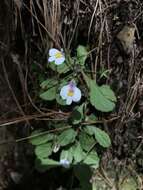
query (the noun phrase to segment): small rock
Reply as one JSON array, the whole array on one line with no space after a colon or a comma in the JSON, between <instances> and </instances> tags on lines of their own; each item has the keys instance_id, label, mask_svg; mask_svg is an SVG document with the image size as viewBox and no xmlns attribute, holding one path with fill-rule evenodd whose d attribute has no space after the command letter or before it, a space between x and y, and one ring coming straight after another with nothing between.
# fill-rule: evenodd
<instances>
[{"instance_id":1,"label":"small rock","mask_svg":"<svg viewBox=\"0 0 143 190\"><path fill-rule=\"evenodd\" d=\"M119 64L123 63L123 59L120 55L117 59L117 63L119 63Z\"/></svg>"},{"instance_id":2,"label":"small rock","mask_svg":"<svg viewBox=\"0 0 143 190\"><path fill-rule=\"evenodd\" d=\"M135 27L131 26L124 26L122 30L118 33L117 37L120 41L122 45L124 50L127 54L131 53L131 52L133 48L133 43L135 38L134 34L135 36Z\"/></svg>"},{"instance_id":3,"label":"small rock","mask_svg":"<svg viewBox=\"0 0 143 190\"><path fill-rule=\"evenodd\" d=\"M11 173L10 171L10 176L12 180L13 180L15 184L19 184L20 181L22 177L22 174L21 174L17 172L12 171Z\"/></svg>"}]
</instances>

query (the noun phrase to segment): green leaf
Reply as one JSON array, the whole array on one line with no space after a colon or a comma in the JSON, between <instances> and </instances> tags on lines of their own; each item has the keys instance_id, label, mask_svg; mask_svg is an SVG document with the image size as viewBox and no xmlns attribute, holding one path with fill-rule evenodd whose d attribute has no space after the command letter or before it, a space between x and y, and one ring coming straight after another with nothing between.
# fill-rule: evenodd
<instances>
[{"instance_id":1,"label":"green leaf","mask_svg":"<svg viewBox=\"0 0 143 190\"><path fill-rule=\"evenodd\" d=\"M57 103L63 106L66 106L66 100L63 100L60 95L61 88L66 85L67 85L68 81L66 80L62 80L62 82L60 82L58 89L58 93L56 95L56 99Z\"/></svg>"},{"instance_id":2,"label":"green leaf","mask_svg":"<svg viewBox=\"0 0 143 190\"><path fill-rule=\"evenodd\" d=\"M56 94L56 99L57 103L63 106L67 105L66 104L66 100L63 100L60 96L60 92Z\"/></svg>"},{"instance_id":3,"label":"green leaf","mask_svg":"<svg viewBox=\"0 0 143 190\"><path fill-rule=\"evenodd\" d=\"M87 131L85 132L87 132L91 135L93 135L94 133L95 138L97 141L101 146L106 148L110 146L111 145L111 141L109 135L104 131L94 126L86 126Z\"/></svg>"},{"instance_id":4,"label":"green leaf","mask_svg":"<svg viewBox=\"0 0 143 190\"><path fill-rule=\"evenodd\" d=\"M89 122L93 121L97 121L98 119L96 115L95 114L91 114L87 116L86 117L86 121L91 121Z\"/></svg>"},{"instance_id":5,"label":"green leaf","mask_svg":"<svg viewBox=\"0 0 143 190\"><path fill-rule=\"evenodd\" d=\"M95 134L95 127L93 126L86 126L85 125L84 130L87 134L91 135L91 136Z\"/></svg>"},{"instance_id":6,"label":"green leaf","mask_svg":"<svg viewBox=\"0 0 143 190\"><path fill-rule=\"evenodd\" d=\"M55 86L50 88L45 92L41 93L40 96L41 99L51 101L55 99L56 97L56 87Z\"/></svg>"},{"instance_id":7,"label":"green leaf","mask_svg":"<svg viewBox=\"0 0 143 190\"><path fill-rule=\"evenodd\" d=\"M106 148L110 146L111 145L111 141L109 135L104 131L100 129L95 127L95 134L94 134L97 141L100 145Z\"/></svg>"},{"instance_id":8,"label":"green leaf","mask_svg":"<svg viewBox=\"0 0 143 190\"><path fill-rule=\"evenodd\" d=\"M57 121L53 122L52 120L52 126L53 126L57 129L58 128L62 129L60 128L66 128L68 124L66 121L57 122L59 121Z\"/></svg>"},{"instance_id":9,"label":"green leaf","mask_svg":"<svg viewBox=\"0 0 143 190\"><path fill-rule=\"evenodd\" d=\"M59 82L55 79L48 79L44 81L40 84L40 87L43 89L48 89L53 87L57 85L58 83Z\"/></svg>"},{"instance_id":10,"label":"green leaf","mask_svg":"<svg viewBox=\"0 0 143 190\"><path fill-rule=\"evenodd\" d=\"M81 66L82 64L82 67L85 63L85 61L87 58L88 53L86 47L85 47L81 45L79 45L77 49L77 58Z\"/></svg>"},{"instance_id":11,"label":"green leaf","mask_svg":"<svg viewBox=\"0 0 143 190\"><path fill-rule=\"evenodd\" d=\"M54 71L58 72L59 74L63 74L68 72L70 70L69 66L65 63L64 63L60 65L54 65L56 64L52 62L47 65Z\"/></svg>"},{"instance_id":12,"label":"green leaf","mask_svg":"<svg viewBox=\"0 0 143 190\"><path fill-rule=\"evenodd\" d=\"M112 111L115 107L115 103L116 99L113 91L108 86L104 85L100 87L97 84L96 85L94 81L90 79L90 81L88 78L89 84L90 92L89 96L90 94L90 101L93 106L98 110L100 111L107 112Z\"/></svg>"},{"instance_id":13,"label":"green leaf","mask_svg":"<svg viewBox=\"0 0 143 190\"><path fill-rule=\"evenodd\" d=\"M72 148L68 149L70 150L62 150L61 154L60 155L60 160L65 159L69 161L71 163L72 163L73 157Z\"/></svg>"},{"instance_id":14,"label":"green leaf","mask_svg":"<svg viewBox=\"0 0 143 190\"><path fill-rule=\"evenodd\" d=\"M83 112L84 108L84 104L83 104L79 106L76 106L71 115L71 118L70 119L74 125L78 124L83 120L84 116Z\"/></svg>"},{"instance_id":15,"label":"green leaf","mask_svg":"<svg viewBox=\"0 0 143 190\"><path fill-rule=\"evenodd\" d=\"M75 147L73 152L74 154L74 159L76 164L80 162L84 159L85 155L85 154L80 144L81 143L77 143Z\"/></svg>"},{"instance_id":16,"label":"green leaf","mask_svg":"<svg viewBox=\"0 0 143 190\"><path fill-rule=\"evenodd\" d=\"M68 144L73 143L77 134L77 132L72 129L68 129L66 130L59 135L58 138L58 144L61 144L59 145L64 146Z\"/></svg>"},{"instance_id":17,"label":"green leaf","mask_svg":"<svg viewBox=\"0 0 143 190\"><path fill-rule=\"evenodd\" d=\"M54 136L53 134L43 134L42 136L41 132L43 131L39 130L35 130L37 131L34 131L31 135L30 143L33 145L38 145L43 144L47 142L52 140ZM38 135L39 133L39 137Z\"/></svg>"},{"instance_id":18,"label":"green leaf","mask_svg":"<svg viewBox=\"0 0 143 190\"><path fill-rule=\"evenodd\" d=\"M48 158L44 159L40 159L41 163L41 164L47 166L45 165L50 166L56 166L60 165L59 162Z\"/></svg>"},{"instance_id":19,"label":"green leaf","mask_svg":"<svg viewBox=\"0 0 143 190\"><path fill-rule=\"evenodd\" d=\"M48 158L43 158L45 159L41 158L43 159L37 159L36 157L35 164L35 168L40 172L45 172L50 169L54 167L55 167L59 166L59 162L53 160Z\"/></svg>"},{"instance_id":20,"label":"green leaf","mask_svg":"<svg viewBox=\"0 0 143 190\"><path fill-rule=\"evenodd\" d=\"M45 158L46 158L50 155L52 154L52 143L47 143L45 144L44 144L36 146L35 151L36 156L40 159Z\"/></svg>"},{"instance_id":21,"label":"green leaf","mask_svg":"<svg viewBox=\"0 0 143 190\"><path fill-rule=\"evenodd\" d=\"M108 99L114 102L118 101L117 100L116 97L114 93L111 89L110 86L106 85L102 85L100 88L101 91L104 96Z\"/></svg>"},{"instance_id":22,"label":"green leaf","mask_svg":"<svg viewBox=\"0 0 143 190\"><path fill-rule=\"evenodd\" d=\"M84 131L82 131L79 136L79 140L82 148L83 149L87 151L89 151L90 148L96 143L95 139L91 136L87 135Z\"/></svg>"},{"instance_id":23,"label":"green leaf","mask_svg":"<svg viewBox=\"0 0 143 190\"><path fill-rule=\"evenodd\" d=\"M96 152L95 151L91 151L86 157L83 162L84 164L91 165L95 168L98 168L99 166L99 162L100 160Z\"/></svg>"}]
</instances>

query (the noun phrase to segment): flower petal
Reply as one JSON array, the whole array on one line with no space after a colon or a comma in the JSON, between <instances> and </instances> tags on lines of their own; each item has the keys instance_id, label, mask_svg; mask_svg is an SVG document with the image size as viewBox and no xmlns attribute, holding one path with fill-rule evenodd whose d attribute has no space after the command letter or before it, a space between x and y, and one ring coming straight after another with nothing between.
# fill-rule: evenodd
<instances>
[{"instance_id":1,"label":"flower petal","mask_svg":"<svg viewBox=\"0 0 143 190\"><path fill-rule=\"evenodd\" d=\"M53 56L48 58L48 62L52 62L55 61L55 57Z\"/></svg>"},{"instance_id":2,"label":"flower petal","mask_svg":"<svg viewBox=\"0 0 143 190\"><path fill-rule=\"evenodd\" d=\"M72 97L68 96L66 99L66 105L71 105L72 101Z\"/></svg>"},{"instance_id":3,"label":"flower petal","mask_svg":"<svg viewBox=\"0 0 143 190\"><path fill-rule=\"evenodd\" d=\"M55 64L58 65L62 64L65 60L65 57L64 56L60 58L56 58L55 60Z\"/></svg>"},{"instance_id":4,"label":"flower petal","mask_svg":"<svg viewBox=\"0 0 143 190\"><path fill-rule=\"evenodd\" d=\"M74 96L73 94L72 99L74 102L78 102L81 98L81 90L79 88L75 87L74 88Z\"/></svg>"},{"instance_id":5,"label":"flower petal","mask_svg":"<svg viewBox=\"0 0 143 190\"><path fill-rule=\"evenodd\" d=\"M54 56L56 53L60 52L60 51L54 48L51 48L49 51L49 56Z\"/></svg>"},{"instance_id":6,"label":"flower petal","mask_svg":"<svg viewBox=\"0 0 143 190\"><path fill-rule=\"evenodd\" d=\"M67 86L64 86L61 88L60 95L62 98L62 99L66 100L64 99L67 99L68 95L67 96L68 93L69 85L65 85Z\"/></svg>"}]
</instances>

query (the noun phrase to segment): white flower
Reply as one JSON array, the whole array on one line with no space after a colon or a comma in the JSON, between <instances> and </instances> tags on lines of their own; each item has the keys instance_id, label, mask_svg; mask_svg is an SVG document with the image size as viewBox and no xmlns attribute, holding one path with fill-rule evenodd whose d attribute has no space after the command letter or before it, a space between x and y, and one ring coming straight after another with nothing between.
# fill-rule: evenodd
<instances>
[{"instance_id":1,"label":"white flower","mask_svg":"<svg viewBox=\"0 0 143 190\"><path fill-rule=\"evenodd\" d=\"M61 64L65 61L65 57L62 51L60 51L54 48L53 48L49 50L49 56L48 61L51 62L55 62L56 65L60 65Z\"/></svg>"},{"instance_id":2,"label":"white flower","mask_svg":"<svg viewBox=\"0 0 143 190\"><path fill-rule=\"evenodd\" d=\"M76 102L78 102L81 98L81 93L80 89L76 87L75 83L71 81L68 85L63 86L60 92L60 96L61 96L63 100L66 100L66 104L69 105L73 102L71 101Z\"/></svg>"},{"instance_id":3,"label":"white flower","mask_svg":"<svg viewBox=\"0 0 143 190\"><path fill-rule=\"evenodd\" d=\"M70 162L66 159L61 159L60 162L61 165L66 168L69 168L70 164Z\"/></svg>"}]
</instances>

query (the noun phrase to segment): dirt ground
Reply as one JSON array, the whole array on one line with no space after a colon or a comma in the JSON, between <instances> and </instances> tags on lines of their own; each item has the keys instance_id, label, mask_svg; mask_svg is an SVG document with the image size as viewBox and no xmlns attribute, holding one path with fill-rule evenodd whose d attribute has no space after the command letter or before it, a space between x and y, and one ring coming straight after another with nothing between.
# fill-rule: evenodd
<instances>
[{"instance_id":1,"label":"dirt ground","mask_svg":"<svg viewBox=\"0 0 143 190\"><path fill-rule=\"evenodd\" d=\"M114 168L115 172L114 174L117 181L123 168L131 169L132 173L139 177L141 186L137 189L143 189L143 178L142 174L143 170L143 0L48 0L36 1L30 0L27 4L27 0L5 0L0 2L0 62L1 66L0 75L0 189L32 189L37 190L52 189L62 190L66 189L65 176L71 176L71 171L65 172L52 170L50 174L46 172L42 174L34 169L34 156L32 152L32 148L27 142L16 142L16 140L28 136L33 128L46 123L37 119L41 114L41 110L47 110L46 106L40 102L35 93L38 88L41 74L45 72L45 62L48 49L54 46L58 48L64 47L73 53L78 44L87 45L92 49L95 49L90 57L91 63L99 69L104 68L110 70L110 74L108 78L98 81L112 85L118 100L116 110L107 116L111 121L108 131L112 140L112 147L103 155L102 162L102 166L107 173ZM112 121L115 116L118 119Z\"/></svg>"}]
</instances>

